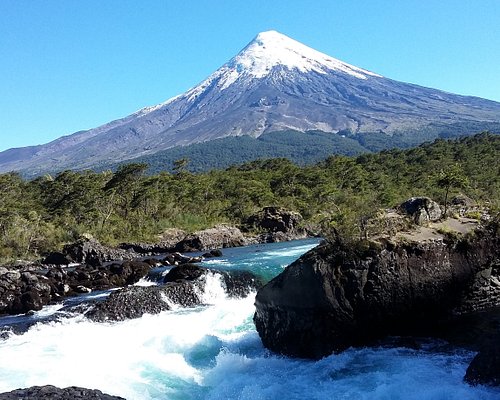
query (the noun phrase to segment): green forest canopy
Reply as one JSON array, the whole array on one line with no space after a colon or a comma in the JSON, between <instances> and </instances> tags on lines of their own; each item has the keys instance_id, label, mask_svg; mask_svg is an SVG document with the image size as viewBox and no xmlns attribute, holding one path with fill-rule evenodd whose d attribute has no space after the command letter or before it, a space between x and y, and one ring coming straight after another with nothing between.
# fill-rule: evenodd
<instances>
[{"instance_id":1,"label":"green forest canopy","mask_svg":"<svg viewBox=\"0 0 500 400\"><path fill-rule=\"evenodd\" d=\"M274 205L301 212L307 224L317 225L326 220L366 212L382 207L391 207L412 196L426 195L442 202L446 193L439 181L448 170L460 175L465 185L461 188L450 186L446 191L447 196L460 191L480 202L498 210L500 203L500 136L484 133L455 140L438 140L415 148L403 150L386 150L373 154L363 154L355 157L332 156L314 165L299 166L285 158L265 159L202 173L192 173L186 168L190 160L178 160L176 171L145 175L148 165L140 163L122 165L116 172L64 171L53 177L49 175L26 181L17 173L0 174L0 192L2 196L0 207L0 260L33 257L58 248L86 231L106 243L113 244L124 241L155 241L158 234L171 227L181 228L189 231L209 227L222 222L239 225L250 215L265 206Z\"/></svg>"}]
</instances>

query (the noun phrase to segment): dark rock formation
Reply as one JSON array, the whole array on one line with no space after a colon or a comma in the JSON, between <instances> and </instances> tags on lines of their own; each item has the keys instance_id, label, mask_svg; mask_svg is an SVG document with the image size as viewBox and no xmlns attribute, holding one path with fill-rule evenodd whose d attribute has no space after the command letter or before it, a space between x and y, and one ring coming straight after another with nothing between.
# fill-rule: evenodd
<instances>
[{"instance_id":1,"label":"dark rock formation","mask_svg":"<svg viewBox=\"0 0 500 400\"><path fill-rule=\"evenodd\" d=\"M442 240L365 242L354 244L336 243L319 246L303 256L260 290L256 297L255 324L265 346L274 351L293 356L318 358L354 345L365 345L388 334L395 335L407 334L430 327L438 320L464 308L464 302L470 312L500 305L498 297L488 295L485 299L476 288L479 277L489 280L490 287L497 293L500 289L490 277L496 276L491 273L500 256L500 241L498 223L493 223L488 228L452 242Z\"/></svg>"},{"instance_id":2,"label":"dark rock formation","mask_svg":"<svg viewBox=\"0 0 500 400\"><path fill-rule=\"evenodd\" d=\"M50 385L45 386L36 386L24 389L19 389L6 393L0 394L0 400L79 400L125 400L124 398L105 394L98 390L94 390L77 387L74 386L62 389Z\"/></svg>"},{"instance_id":3,"label":"dark rock formation","mask_svg":"<svg viewBox=\"0 0 500 400\"><path fill-rule=\"evenodd\" d=\"M299 225L302 221L302 217L299 213L287 210L277 207L265 207L259 212L249 217L246 224L253 228L260 229L270 232L293 232L299 229Z\"/></svg>"},{"instance_id":4,"label":"dark rock formation","mask_svg":"<svg viewBox=\"0 0 500 400\"><path fill-rule=\"evenodd\" d=\"M416 224L421 225L431 222L439 220L442 216L442 212L438 203L427 197L413 197L403 203L399 206L399 210L404 213L409 215L413 220Z\"/></svg>"},{"instance_id":5,"label":"dark rock formation","mask_svg":"<svg viewBox=\"0 0 500 400\"><path fill-rule=\"evenodd\" d=\"M266 207L257 213L249 217L245 223L245 228L249 230L266 231L257 237L258 243L267 243L282 242L307 237L307 231L299 226L302 222L302 217L299 213L287 210L277 207Z\"/></svg>"},{"instance_id":6,"label":"dark rock formation","mask_svg":"<svg viewBox=\"0 0 500 400\"><path fill-rule=\"evenodd\" d=\"M0 314L14 314L23 313L32 310L40 310L42 306L48 303L51 298L52 288L48 279L42 276L30 272L10 271L4 268L0 268Z\"/></svg>"},{"instance_id":7,"label":"dark rock formation","mask_svg":"<svg viewBox=\"0 0 500 400\"><path fill-rule=\"evenodd\" d=\"M248 271L238 270L229 272L225 271L220 272L222 276L223 282L229 297L244 297L249 295L252 290L256 290L263 286L263 281L258 277L252 273Z\"/></svg>"},{"instance_id":8,"label":"dark rock formation","mask_svg":"<svg viewBox=\"0 0 500 400\"><path fill-rule=\"evenodd\" d=\"M87 264L93 266L99 266L106 262L117 260L129 260L137 258L137 254L133 252L120 249L117 249L104 246L95 239L90 237L83 237L74 243L64 246L62 253L74 263L78 263Z\"/></svg>"},{"instance_id":9,"label":"dark rock formation","mask_svg":"<svg viewBox=\"0 0 500 400\"><path fill-rule=\"evenodd\" d=\"M464 379L467 382L473 385L481 384L482 385L487 385L500 386L500 333L497 333L496 337L487 345L482 348L472 361L467 370Z\"/></svg>"},{"instance_id":10,"label":"dark rock formation","mask_svg":"<svg viewBox=\"0 0 500 400\"><path fill-rule=\"evenodd\" d=\"M176 251L181 252L202 251L221 248L233 247L237 247L245 245L246 241L241 231L237 228L229 226L221 225L216 227L196 232L186 237L175 246Z\"/></svg>"},{"instance_id":11,"label":"dark rock formation","mask_svg":"<svg viewBox=\"0 0 500 400\"><path fill-rule=\"evenodd\" d=\"M156 255L172 251L175 245L171 245L170 243L165 243L160 242L156 243L122 243L118 245L119 249L128 251L132 251L138 254L145 255Z\"/></svg>"},{"instance_id":12,"label":"dark rock formation","mask_svg":"<svg viewBox=\"0 0 500 400\"><path fill-rule=\"evenodd\" d=\"M155 286L141 287L133 286L114 292L104 301L95 305L86 315L89 319L100 322L107 321L118 321L140 317L145 314L156 314L162 311L170 310L172 306L191 307L204 304L204 294L208 275L219 277L228 297L245 297L252 291L261 286L261 281L256 276L249 272L241 271L228 272L214 271L189 264L173 268L165 278L166 284L161 286Z\"/></svg>"},{"instance_id":13,"label":"dark rock formation","mask_svg":"<svg viewBox=\"0 0 500 400\"><path fill-rule=\"evenodd\" d=\"M119 248L125 250L133 251L139 254L157 255L173 251L177 243L186 237L186 232L179 229L174 228L166 230L159 238L159 241L154 243L123 243L119 245Z\"/></svg>"},{"instance_id":14,"label":"dark rock formation","mask_svg":"<svg viewBox=\"0 0 500 400\"><path fill-rule=\"evenodd\" d=\"M133 284L148 274L152 267L147 263L136 261L126 261L120 264L112 264L106 267L96 267L84 265L69 270L58 267L52 268L47 271L41 270L32 272L26 271L8 270L0 267L0 314L19 314L34 310L39 310L48 303L59 300L64 297L89 292L93 290L103 290Z\"/></svg>"},{"instance_id":15,"label":"dark rock formation","mask_svg":"<svg viewBox=\"0 0 500 400\"><path fill-rule=\"evenodd\" d=\"M147 287L133 286L111 293L109 297L104 301L95 305L86 315L90 320L101 322L108 321L120 321L128 319L138 318L147 313L152 314L156 314L162 311L169 310L170 306L162 299L162 292L160 287Z\"/></svg>"},{"instance_id":16,"label":"dark rock formation","mask_svg":"<svg viewBox=\"0 0 500 400\"><path fill-rule=\"evenodd\" d=\"M219 249L214 249L208 252L203 254L202 257L205 258L209 258L222 257L223 255L222 251Z\"/></svg>"},{"instance_id":17,"label":"dark rock formation","mask_svg":"<svg viewBox=\"0 0 500 400\"><path fill-rule=\"evenodd\" d=\"M47 265L67 265L71 263L71 260L64 254L60 252L53 252L49 254L42 260L42 264Z\"/></svg>"},{"instance_id":18,"label":"dark rock formation","mask_svg":"<svg viewBox=\"0 0 500 400\"><path fill-rule=\"evenodd\" d=\"M207 269L191 264L183 264L185 265L175 267L170 270L164 277L164 283L186 280L191 281L199 278L203 275L207 273Z\"/></svg>"}]
</instances>

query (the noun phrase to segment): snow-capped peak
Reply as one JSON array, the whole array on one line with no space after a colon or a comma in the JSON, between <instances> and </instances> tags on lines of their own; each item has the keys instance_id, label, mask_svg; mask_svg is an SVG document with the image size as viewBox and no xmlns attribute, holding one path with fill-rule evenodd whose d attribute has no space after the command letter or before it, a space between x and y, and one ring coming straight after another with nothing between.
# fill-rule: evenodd
<instances>
[{"instance_id":1,"label":"snow-capped peak","mask_svg":"<svg viewBox=\"0 0 500 400\"><path fill-rule=\"evenodd\" d=\"M365 79L369 76L381 76L348 64L313 49L276 31L272 30L259 33L254 40L247 45L244 49L226 65L232 69L235 69L238 74L245 73L253 76L259 78L267 75L273 67L280 65L292 70L296 69L302 72L314 71L320 73L326 73L330 70L339 71L353 76L360 79Z\"/></svg>"}]
</instances>

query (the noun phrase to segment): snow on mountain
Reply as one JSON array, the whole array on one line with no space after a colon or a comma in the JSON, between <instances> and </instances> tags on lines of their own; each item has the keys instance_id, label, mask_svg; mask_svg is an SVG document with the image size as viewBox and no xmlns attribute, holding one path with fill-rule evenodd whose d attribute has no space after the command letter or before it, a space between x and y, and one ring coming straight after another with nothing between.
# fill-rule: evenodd
<instances>
[{"instance_id":1,"label":"snow on mountain","mask_svg":"<svg viewBox=\"0 0 500 400\"><path fill-rule=\"evenodd\" d=\"M328 56L275 31L267 31L259 34L239 53L198 85L184 93L155 106L146 107L128 116L93 129L66 136L44 145L20 149L11 149L0 153L0 171L23 170L34 174L70 168L82 169L150 154L176 146L182 146L230 136L248 135L256 137L269 132L291 129L298 131L317 130L328 132L349 131L355 134L359 132L385 132L389 142L393 133L415 131L432 124L442 125L473 121L500 122L500 103L473 97L461 96L419 86L395 81Z\"/></svg>"},{"instance_id":2,"label":"snow on mountain","mask_svg":"<svg viewBox=\"0 0 500 400\"><path fill-rule=\"evenodd\" d=\"M273 67L280 65L285 67L291 70L296 69L301 72L308 72L313 71L324 74L330 71L340 71L360 79L365 79L369 76L381 76L362 69L345 63L313 49L278 32L274 31L266 31L258 34L254 40L226 65L232 76L243 74L249 75L257 78L261 78L269 74Z\"/></svg>"}]
</instances>

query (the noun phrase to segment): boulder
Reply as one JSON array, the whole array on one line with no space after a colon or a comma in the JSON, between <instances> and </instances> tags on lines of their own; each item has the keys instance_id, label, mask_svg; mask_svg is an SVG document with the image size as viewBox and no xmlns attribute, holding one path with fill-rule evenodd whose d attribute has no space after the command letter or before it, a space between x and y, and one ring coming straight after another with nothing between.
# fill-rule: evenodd
<instances>
[{"instance_id":1,"label":"boulder","mask_svg":"<svg viewBox=\"0 0 500 400\"><path fill-rule=\"evenodd\" d=\"M476 311L500 305L500 286L494 285L495 274L491 274L492 266L498 265L500 254L500 242L498 222L452 243L441 240L407 241L366 242L345 243L340 241L321 245L307 253L257 292L256 301L255 325L265 346L274 351L292 356L319 358L351 346L368 345L387 335L411 335L436 325L437 321L464 309L464 302L468 304L467 309ZM490 288L487 292L479 290L485 283L475 284L478 279L487 280ZM497 295L491 297L492 290Z\"/></svg>"},{"instance_id":2,"label":"boulder","mask_svg":"<svg viewBox=\"0 0 500 400\"><path fill-rule=\"evenodd\" d=\"M86 317L94 321L100 322L109 321L120 321L128 319L138 318L147 313L152 314L156 314L162 311L169 310L170 306L164 300L162 296L162 292L159 287L149 287L133 286L111 293L105 301L96 304L91 310L86 313Z\"/></svg>"},{"instance_id":3,"label":"boulder","mask_svg":"<svg viewBox=\"0 0 500 400\"><path fill-rule=\"evenodd\" d=\"M191 281L199 278L207 272L207 269L198 266L193 264L185 264L183 265L174 267L165 275L164 279L164 283L187 280L187 281Z\"/></svg>"},{"instance_id":4,"label":"boulder","mask_svg":"<svg viewBox=\"0 0 500 400\"><path fill-rule=\"evenodd\" d=\"M64 254L60 252L54 252L50 253L42 260L42 264L47 265L67 265L71 263L71 260Z\"/></svg>"},{"instance_id":5,"label":"boulder","mask_svg":"<svg viewBox=\"0 0 500 400\"><path fill-rule=\"evenodd\" d=\"M399 211L411 217L417 225L424 225L430 222L438 221L443 215L440 207L438 203L427 197L413 197L402 203L399 207L398 206Z\"/></svg>"},{"instance_id":6,"label":"boulder","mask_svg":"<svg viewBox=\"0 0 500 400\"><path fill-rule=\"evenodd\" d=\"M302 217L298 212L289 211L279 207L266 207L257 213L249 217L246 222L246 225L254 229L263 230L270 232L281 232L286 233L300 231L299 225L302 221Z\"/></svg>"},{"instance_id":7,"label":"boulder","mask_svg":"<svg viewBox=\"0 0 500 400\"><path fill-rule=\"evenodd\" d=\"M30 272L11 271L2 269L0 276L0 314L18 314L25 313L32 310L40 310L45 304L49 303L51 299L52 287L47 281L43 281L36 275Z\"/></svg>"},{"instance_id":8,"label":"boulder","mask_svg":"<svg viewBox=\"0 0 500 400\"><path fill-rule=\"evenodd\" d=\"M61 389L50 385L38 386L22 389L17 389L13 391L0 394L0 399L5 400L31 400L35 399L40 400L125 400L124 398L105 394L98 390L92 389L92 390L74 386Z\"/></svg>"},{"instance_id":9,"label":"boulder","mask_svg":"<svg viewBox=\"0 0 500 400\"><path fill-rule=\"evenodd\" d=\"M43 306L53 301L57 301L66 296L90 292L94 290L102 290L134 284L149 273L152 268L150 264L138 261L126 261L120 264L114 264L104 267L95 267L88 265L82 265L72 269L66 270L60 267L52 268L47 271L42 270L33 272L29 271L8 270L4 268L0 269L0 314L17 314L40 310Z\"/></svg>"},{"instance_id":10,"label":"boulder","mask_svg":"<svg viewBox=\"0 0 500 400\"><path fill-rule=\"evenodd\" d=\"M192 234L187 236L181 241L176 244L175 251L180 252L185 252L202 251L221 248L236 247L242 246L246 244L245 238L240 230L234 227L224 225L220 225L213 228L195 232Z\"/></svg>"},{"instance_id":11,"label":"boulder","mask_svg":"<svg viewBox=\"0 0 500 400\"><path fill-rule=\"evenodd\" d=\"M95 239L91 237L82 237L74 243L64 246L62 253L73 262L77 263L86 264L93 266L99 266L106 262L117 260L130 260L136 258L137 254L133 252L104 246Z\"/></svg>"},{"instance_id":12,"label":"boulder","mask_svg":"<svg viewBox=\"0 0 500 400\"><path fill-rule=\"evenodd\" d=\"M125 250L133 251L139 254L143 254L156 255L165 253L173 251L177 243L186 237L186 232L182 230L174 228L170 228L172 229L167 229L164 233L159 236L158 242L150 243L123 243L119 245L119 248Z\"/></svg>"},{"instance_id":13,"label":"boulder","mask_svg":"<svg viewBox=\"0 0 500 400\"><path fill-rule=\"evenodd\" d=\"M222 251L219 249L214 249L208 252L203 254L202 257L205 258L209 258L222 257L223 255Z\"/></svg>"},{"instance_id":14,"label":"boulder","mask_svg":"<svg viewBox=\"0 0 500 400\"><path fill-rule=\"evenodd\" d=\"M138 318L145 314L156 314L179 306L184 307L191 307L204 304L204 294L208 275L219 276L221 283L229 297L241 297L246 296L260 285L260 280L250 272L228 272L214 271L194 265L185 265L173 268L166 277L166 284L161 286L131 286L112 293L107 299L93 306L85 315L90 319L97 322L112 321L119 321L134 318Z\"/></svg>"},{"instance_id":15,"label":"boulder","mask_svg":"<svg viewBox=\"0 0 500 400\"><path fill-rule=\"evenodd\" d=\"M500 334L497 335L488 345L484 346L474 358L468 368L465 375L464 380L471 385L483 385L500 386Z\"/></svg>"},{"instance_id":16,"label":"boulder","mask_svg":"<svg viewBox=\"0 0 500 400\"><path fill-rule=\"evenodd\" d=\"M199 256L194 257L188 256L183 255L178 252L173 252L175 253L170 253L165 256L162 260L161 262L165 265L169 266L172 265L180 265L192 263L198 263L202 261L203 257Z\"/></svg>"}]
</instances>

